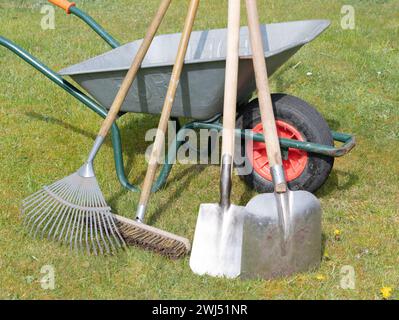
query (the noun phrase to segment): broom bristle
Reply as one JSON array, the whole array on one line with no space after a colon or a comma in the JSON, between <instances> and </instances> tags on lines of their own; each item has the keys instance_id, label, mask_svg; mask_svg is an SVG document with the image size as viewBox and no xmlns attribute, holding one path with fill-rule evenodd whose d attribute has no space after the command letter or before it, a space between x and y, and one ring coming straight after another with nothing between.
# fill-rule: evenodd
<instances>
[{"instance_id":1,"label":"broom bristle","mask_svg":"<svg viewBox=\"0 0 399 320\"><path fill-rule=\"evenodd\" d=\"M46 237L64 244L69 244L69 248L96 254L113 254L119 249L124 247L125 243L117 228L114 215L111 213L111 209L106 203L95 177L87 178L81 177L77 172L43 189L23 200L21 211L23 216L23 224L32 236Z\"/></svg>"},{"instance_id":2,"label":"broom bristle","mask_svg":"<svg viewBox=\"0 0 399 320\"><path fill-rule=\"evenodd\" d=\"M147 250L153 251L172 259L178 259L186 255L190 250L190 243L188 239L176 235L139 222L116 215L115 214L118 228L127 245L132 245L140 247Z\"/></svg>"}]
</instances>

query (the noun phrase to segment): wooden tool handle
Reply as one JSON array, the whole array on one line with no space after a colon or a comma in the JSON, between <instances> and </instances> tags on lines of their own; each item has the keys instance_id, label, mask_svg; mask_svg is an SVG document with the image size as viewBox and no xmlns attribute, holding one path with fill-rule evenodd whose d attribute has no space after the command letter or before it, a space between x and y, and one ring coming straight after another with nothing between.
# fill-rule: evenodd
<instances>
[{"instance_id":1,"label":"wooden tool handle","mask_svg":"<svg viewBox=\"0 0 399 320\"><path fill-rule=\"evenodd\" d=\"M269 86L267 70L263 46L263 40L261 34L257 4L256 0L246 0L250 38L253 54L253 60L260 108L263 128L265 137L266 147L270 167L278 166L282 166L282 159L280 145L275 120ZM275 186L277 192L285 192L286 187L286 183L279 186Z\"/></svg>"},{"instance_id":2,"label":"wooden tool handle","mask_svg":"<svg viewBox=\"0 0 399 320\"><path fill-rule=\"evenodd\" d=\"M140 206L146 206L149 198L159 159L164 145L164 141L168 123L170 116L181 74L187 49L199 3L199 0L191 0L184 28L181 37L175 64L173 69L161 115L155 140L150 157L149 163L142 190L139 203Z\"/></svg>"},{"instance_id":3,"label":"wooden tool handle","mask_svg":"<svg viewBox=\"0 0 399 320\"><path fill-rule=\"evenodd\" d=\"M158 29L170 5L171 0L162 0L159 8L151 24L148 29L144 39L137 53L127 74L124 79L120 88L109 111L107 116L103 123L98 135L105 138L109 131L116 118L127 95L134 80L147 52Z\"/></svg>"},{"instance_id":4,"label":"wooden tool handle","mask_svg":"<svg viewBox=\"0 0 399 320\"><path fill-rule=\"evenodd\" d=\"M235 135L234 133L236 121L237 88L238 84L239 51L240 33L240 0L228 0L228 31L227 50L226 65L225 82L224 99L223 122L222 153L222 160L225 155L234 156L234 145Z\"/></svg>"},{"instance_id":5,"label":"wooden tool handle","mask_svg":"<svg viewBox=\"0 0 399 320\"><path fill-rule=\"evenodd\" d=\"M70 9L71 7L76 5L76 3L74 2L70 2L66 0L47 0L51 3L57 6L66 11L67 14L70 14Z\"/></svg>"}]
</instances>

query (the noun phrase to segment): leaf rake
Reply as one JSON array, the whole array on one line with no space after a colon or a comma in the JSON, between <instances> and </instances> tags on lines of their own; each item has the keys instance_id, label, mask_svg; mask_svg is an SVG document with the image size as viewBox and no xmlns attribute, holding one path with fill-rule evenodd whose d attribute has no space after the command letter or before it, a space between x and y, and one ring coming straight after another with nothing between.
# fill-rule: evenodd
<instances>
[{"instance_id":1,"label":"leaf rake","mask_svg":"<svg viewBox=\"0 0 399 320\"><path fill-rule=\"evenodd\" d=\"M72 250L83 251L85 246L88 253L99 254L112 254L129 244L135 244L147 249L153 250L169 257L177 258L187 253L190 247L188 240L133 220L114 215L104 199L95 176L93 165L94 159L117 116L164 16L172 0L163 0L153 20L141 45L101 128L86 163L75 173L42 189L24 200L22 204L23 224L32 236L51 239L69 245Z\"/></svg>"}]
</instances>

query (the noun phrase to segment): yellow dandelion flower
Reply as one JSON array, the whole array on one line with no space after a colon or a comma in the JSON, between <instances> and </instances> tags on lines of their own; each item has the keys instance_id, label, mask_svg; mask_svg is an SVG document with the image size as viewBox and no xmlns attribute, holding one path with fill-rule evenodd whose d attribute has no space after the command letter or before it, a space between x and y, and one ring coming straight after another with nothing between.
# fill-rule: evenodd
<instances>
[{"instance_id":1,"label":"yellow dandelion flower","mask_svg":"<svg viewBox=\"0 0 399 320\"><path fill-rule=\"evenodd\" d=\"M384 287L380 289L380 292L381 294L384 299L388 299L392 296L393 288L391 287Z\"/></svg>"},{"instance_id":2,"label":"yellow dandelion flower","mask_svg":"<svg viewBox=\"0 0 399 320\"><path fill-rule=\"evenodd\" d=\"M324 281L326 278L324 275L320 274L316 276L316 279L320 281Z\"/></svg>"},{"instance_id":3,"label":"yellow dandelion flower","mask_svg":"<svg viewBox=\"0 0 399 320\"><path fill-rule=\"evenodd\" d=\"M341 230L337 229L335 229L334 232L334 236L335 240L339 241L341 238Z\"/></svg>"},{"instance_id":4,"label":"yellow dandelion flower","mask_svg":"<svg viewBox=\"0 0 399 320\"><path fill-rule=\"evenodd\" d=\"M323 260L329 262L327 261L331 261L332 260L329 254L327 252L323 254Z\"/></svg>"}]
</instances>

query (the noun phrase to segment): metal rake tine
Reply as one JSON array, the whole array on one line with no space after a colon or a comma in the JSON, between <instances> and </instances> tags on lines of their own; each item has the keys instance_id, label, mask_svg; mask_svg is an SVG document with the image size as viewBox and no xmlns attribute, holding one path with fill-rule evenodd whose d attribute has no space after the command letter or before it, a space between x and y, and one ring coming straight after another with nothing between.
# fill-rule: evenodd
<instances>
[{"instance_id":1,"label":"metal rake tine","mask_svg":"<svg viewBox=\"0 0 399 320\"><path fill-rule=\"evenodd\" d=\"M48 235L48 239L50 239L52 232L57 223L58 219L60 219L58 224L56 228L53 236L53 240L56 240L57 233L63 221L65 216L67 216L69 211L70 211L70 207L64 206L63 206L57 219L54 223ZM69 191L65 197L64 201L71 202L76 192L76 188L74 189L69 188Z\"/></svg>"},{"instance_id":2,"label":"metal rake tine","mask_svg":"<svg viewBox=\"0 0 399 320\"><path fill-rule=\"evenodd\" d=\"M126 244L123 238L119 232L118 228L115 223L115 219L111 212L108 216L107 214L107 220L109 220L112 222L110 223L109 223L111 227L111 231L117 242L119 247L121 248L126 247ZM116 234L118 237L115 236L115 232Z\"/></svg>"},{"instance_id":3,"label":"metal rake tine","mask_svg":"<svg viewBox=\"0 0 399 320\"><path fill-rule=\"evenodd\" d=\"M111 211L108 211L102 216L106 219L107 223L107 227L106 231L108 228L110 232L115 240L116 243L118 247L122 248L126 246L124 239L122 238L114 221L114 219L113 215ZM103 197L99 197L99 201L104 207L108 207L108 206ZM116 231L117 237L115 234Z\"/></svg>"},{"instance_id":4,"label":"metal rake tine","mask_svg":"<svg viewBox=\"0 0 399 320\"><path fill-rule=\"evenodd\" d=\"M108 241L110 244L112 248L111 251L112 253L116 251L117 250L111 238L110 237L108 230L109 229L109 225L107 224L105 215L100 216L102 217L104 228Z\"/></svg>"},{"instance_id":5,"label":"metal rake tine","mask_svg":"<svg viewBox=\"0 0 399 320\"><path fill-rule=\"evenodd\" d=\"M49 231L47 238L50 240L52 232L53 231L56 226L56 228L54 233L53 240L55 240L56 235L59 228L60 224L62 221L66 211L67 207L63 206L62 205L60 212L60 213L57 217ZM59 220L58 226L57 223L58 221Z\"/></svg>"},{"instance_id":6,"label":"metal rake tine","mask_svg":"<svg viewBox=\"0 0 399 320\"><path fill-rule=\"evenodd\" d=\"M37 232L39 231L40 227L46 220L47 218L47 222L45 225L42 229L41 235L40 238L43 238L45 231L46 230L48 226L54 218L56 216L58 216L58 210L62 205L62 204L58 202L58 204L55 203L53 207L49 208L47 215L45 216L37 226L36 231L33 237L36 237Z\"/></svg>"},{"instance_id":7,"label":"metal rake tine","mask_svg":"<svg viewBox=\"0 0 399 320\"><path fill-rule=\"evenodd\" d=\"M45 205L51 200L55 198L52 198L48 197L48 193L44 190L45 191L43 195L44 196L39 199L38 199L33 202L27 207L23 210L26 212L23 222L24 225L26 222L26 218L27 220L29 215L30 217L30 218L27 224L28 225L29 225L31 221L38 213L38 212L35 213L35 209L43 206L43 204ZM36 206L32 208L28 211L27 209L34 205L34 204L38 204ZM34 214L32 215L28 214L31 212L34 212ZM39 204L36 203L39 201L42 200ZM62 189L60 188L60 190L64 190Z\"/></svg>"},{"instance_id":8,"label":"metal rake tine","mask_svg":"<svg viewBox=\"0 0 399 320\"><path fill-rule=\"evenodd\" d=\"M24 199L22 200L22 204L23 206L30 202L31 200L39 194L41 193L45 193L45 189L43 189L47 187L45 185L43 188L36 192L30 195ZM57 182L59 183L55 183L52 185L60 185L61 183L61 181Z\"/></svg>"},{"instance_id":9,"label":"metal rake tine","mask_svg":"<svg viewBox=\"0 0 399 320\"><path fill-rule=\"evenodd\" d=\"M57 209L59 210L57 215L54 215L54 218L49 220L45 226L43 228L42 235L41 233L41 238L44 238L45 231L49 226L51 221L51 223L52 223L50 228L48 231L47 238L50 239L51 234L57 222L62 216L64 206L60 203L58 208Z\"/></svg>"},{"instance_id":10,"label":"metal rake tine","mask_svg":"<svg viewBox=\"0 0 399 320\"><path fill-rule=\"evenodd\" d=\"M94 228L93 228L95 236L95 239L98 245L100 254L102 255L103 254L103 250L100 242L98 236L97 218L97 212L95 211L93 211L93 220Z\"/></svg>"},{"instance_id":11,"label":"metal rake tine","mask_svg":"<svg viewBox=\"0 0 399 320\"><path fill-rule=\"evenodd\" d=\"M83 227L85 223L84 215L84 211L83 210L79 210L79 220L77 228L78 229L76 234L75 241L75 247L77 251L79 251L83 249L82 240ZM80 247L78 244L78 239L79 237L79 241ZM87 195L87 192L86 193ZM86 198L86 195L85 196Z\"/></svg>"},{"instance_id":12,"label":"metal rake tine","mask_svg":"<svg viewBox=\"0 0 399 320\"><path fill-rule=\"evenodd\" d=\"M75 208L74 211L74 218L73 223L70 230L70 248L72 251L73 247L73 238L75 230L76 223L80 210L81 209ZM83 190L77 194L77 199L76 204L78 207L81 206L82 202L82 200L86 194L85 193L85 188L80 188L83 189Z\"/></svg>"},{"instance_id":13,"label":"metal rake tine","mask_svg":"<svg viewBox=\"0 0 399 320\"><path fill-rule=\"evenodd\" d=\"M102 213L97 212L97 224L99 225L99 229L100 237L101 238L105 248L106 253L109 254L111 253L107 242L104 237L103 229L107 226L104 226L101 219L103 215Z\"/></svg>"},{"instance_id":14,"label":"metal rake tine","mask_svg":"<svg viewBox=\"0 0 399 320\"><path fill-rule=\"evenodd\" d=\"M55 182L50 185L44 187L50 190L55 190L58 186L65 185L66 185L66 182L67 178L65 178L61 180Z\"/></svg>"},{"instance_id":15,"label":"metal rake tine","mask_svg":"<svg viewBox=\"0 0 399 320\"><path fill-rule=\"evenodd\" d=\"M58 238L58 241L62 243L63 241L62 239L64 235L64 231L66 231L65 236L66 237L67 237L69 228L72 220L73 216L74 209L72 207L68 207L68 210L67 208L65 219L62 224L62 228L60 234Z\"/></svg>"},{"instance_id":16,"label":"metal rake tine","mask_svg":"<svg viewBox=\"0 0 399 320\"><path fill-rule=\"evenodd\" d=\"M72 216L72 212L70 211L74 209L73 208L69 206L66 212L66 217L63 223L63 224L60 235L59 236L58 241L62 243L63 242L62 239L65 228L67 227L67 230L69 230L69 227L71 222ZM71 199L78 193L80 189L80 185L79 187L74 189L71 195ZM66 236L67 238L68 231L66 232ZM68 222L69 220L69 224ZM68 224L68 228L67 226Z\"/></svg>"},{"instance_id":17,"label":"metal rake tine","mask_svg":"<svg viewBox=\"0 0 399 320\"><path fill-rule=\"evenodd\" d=\"M100 230L102 239L105 245L107 253L109 253L114 250L115 250L115 248L110 238L109 237L108 231L108 227L105 222L104 215L104 213L100 213L101 223ZM100 194L96 193L93 193L93 195L92 202L93 202L100 207L102 205L101 200ZM104 238L102 230L103 228L105 232L108 240L113 249L110 250L109 246L108 246L107 242Z\"/></svg>"},{"instance_id":18,"label":"metal rake tine","mask_svg":"<svg viewBox=\"0 0 399 320\"><path fill-rule=\"evenodd\" d=\"M34 208L38 210L32 211L34 213L31 215L29 215L29 220L23 222L24 226L28 231L30 227L32 231L32 229L35 221L37 221L37 219L36 217L39 216L40 217L52 203L55 203L55 200L51 198L46 198L46 200L42 201L41 204L44 204L36 207ZM36 220L34 220L35 218L36 218ZM32 224L32 228L31 226Z\"/></svg>"},{"instance_id":19,"label":"metal rake tine","mask_svg":"<svg viewBox=\"0 0 399 320\"><path fill-rule=\"evenodd\" d=\"M76 227L75 244L75 249L79 252L82 247L82 232L85 221L84 216L84 211L83 209L79 209L78 214L78 222ZM84 192L84 194L81 199L82 201L83 202L79 204L83 207L86 205L86 201L85 203L88 193L86 189ZM78 238L80 238L80 246L79 248L78 242Z\"/></svg>"},{"instance_id":20,"label":"metal rake tine","mask_svg":"<svg viewBox=\"0 0 399 320\"><path fill-rule=\"evenodd\" d=\"M126 245L126 244L123 238L120 234L118 230L118 228L115 223L113 215L111 211L107 211L107 214L104 214L105 217L107 221L107 224L111 233L114 238L116 243L120 248L124 248ZM102 196L99 200L101 204L105 207L109 207ZM115 234L116 232L116 236Z\"/></svg>"},{"instance_id":21,"label":"metal rake tine","mask_svg":"<svg viewBox=\"0 0 399 320\"><path fill-rule=\"evenodd\" d=\"M46 194L45 190L40 190L32 195L32 197L28 200L24 202L23 200L21 208L21 212L23 215L25 211L35 203L41 199L46 196L47 192Z\"/></svg>"},{"instance_id":22,"label":"metal rake tine","mask_svg":"<svg viewBox=\"0 0 399 320\"><path fill-rule=\"evenodd\" d=\"M86 249L88 254L91 254L91 247L89 243L89 214L90 213L86 212L84 214L85 235L85 237Z\"/></svg>"},{"instance_id":23,"label":"metal rake tine","mask_svg":"<svg viewBox=\"0 0 399 320\"><path fill-rule=\"evenodd\" d=\"M29 208L30 207L35 203L36 203L40 195L44 196L48 195L48 193L45 188L47 187L45 187L40 190L24 200L23 200L22 204L25 209ZM55 189L57 192L61 189L65 187L61 184L56 186L58 187Z\"/></svg>"},{"instance_id":24,"label":"metal rake tine","mask_svg":"<svg viewBox=\"0 0 399 320\"><path fill-rule=\"evenodd\" d=\"M40 208L40 203L39 206L37 206L30 210L23 209L22 211L23 221L22 219L22 224L25 228L26 227L30 224L28 222L32 219L32 215L34 216L36 214L34 210L35 209L38 207ZM46 198L47 199L49 198L42 197L41 200L42 200L41 203L45 202Z\"/></svg>"},{"instance_id":25,"label":"metal rake tine","mask_svg":"<svg viewBox=\"0 0 399 320\"><path fill-rule=\"evenodd\" d=\"M41 234L39 238L42 239L44 238L44 235L47 228L49 227L50 223L54 221L55 218L57 221L58 215L59 214L53 214L47 221L45 225L42 229ZM61 204L59 203L56 209L58 213L58 210L61 206Z\"/></svg>"},{"instance_id":26,"label":"metal rake tine","mask_svg":"<svg viewBox=\"0 0 399 320\"><path fill-rule=\"evenodd\" d=\"M52 220L53 220L54 216L58 217L59 213L59 208L63 206L63 204L56 199L53 199L59 204L54 208L53 206L49 211L47 215L42 220L38 226L35 233L34 237L35 237L37 232L38 232L40 226L51 213L55 213L53 215L53 217L51 217L43 228L41 236L41 238L43 238L45 231ZM60 199L61 198L65 197L66 194L68 194L69 189L65 189L59 195Z\"/></svg>"},{"instance_id":27,"label":"metal rake tine","mask_svg":"<svg viewBox=\"0 0 399 320\"><path fill-rule=\"evenodd\" d=\"M106 230L107 236L112 246L114 251L116 251L117 250L113 243L109 234L108 230L111 232L113 237L115 238L115 242L120 246L120 245L117 238L115 237L112 229L112 225L109 222L109 215L113 215L112 214L111 212L107 210L102 214L103 221L105 230ZM108 207L103 197L98 197L98 201L100 202L102 206L107 207Z\"/></svg>"},{"instance_id":28,"label":"metal rake tine","mask_svg":"<svg viewBox=\"0 0 399 320\"><path fill-rule=\"evenodd\" d=\"M126 244L124 240L121 235L120 235L117 227L114 221L112 214L110 214L105 216L107 223L109 227L109 231L112 236L114 240L114 241L119 248L123 248L126 247Z\"/></svg>"},{"instance_id":29,"label":"metal rake tine","mask_svg":"<svg viewBox=\"0 0 399 320\"><path fill-rule=\"evenodd\" d=\"M40 215L32 222L31 226L27 229L29 234L31 237L35 237L36 235L36 231L34 234L34 230L36 230L37 231L40 226L41 225L37 222L44 216L44 219L49 213L49 211L53 204L54 206L55 202L53 201L52 203L47 206L43 208Z\"/></svg>"},{"instance_id":30,"label":"metal rake tine","mask_svg":"<svg viewBox=\"0 0 399 320\"><path fill-rule=\"evenodd\" d=\"M88 254L90 254L91 250L90 249L89 240L88 242L89 232L89 225L88 220L87 213L85 213L85 238L86 246Z\"/></svg>"},{"instance_id":31,"label":"metal rake tine","mask_svg":"<svg viewBox=\"0 0 399 320\"><path fill-rule=\"evenodd\" d=\"M43 189L41 189L29 195L25 198L22 201L22 205L23 205L28 202L32 200L32 198L36 197L39 194L43 192Z\"/></svg>"},{"instance_id":32,"label":"metal rake tine","mask_svg":"<svg viewBox=\"0 0 399 320\"><path fill-rule=\"evenodd\" d=\"M24 218L23 222L27 222L25 221L28 220L30 221L36 214L38 207L39 209L48 203L49 200L52 200L52 198L48 197L46 194L41 197L37 199L28 207L24 210Z\"/></svg>"},{"instance_id":33,"label":"metal rake tine","mask_svg":"<svg viewBox=\"0 0 399 320\"><path fill-rule=\"evenodd\" d=\"M65 218L62 222L62 224L61 225L61 220L59 225L61 228L57 241L61 243L63 242L62 239L65 229L67 228L68 222L71 218L71 210L73 210L73 208L69 207L67 207L65 213ZM55 232L54 236L54 238L57 233ZM57 229L56 231L58 230L58 226ZM56 240L55 237L54 240Z\"/></svg>"},{"instance_id":34,"label":"metal rake tine","mask_svg":"<svg viewBox=\"0 0 399 320\"><path fill-rule=\"evenodd\" d=\"M98 200L102 207L108 207L108 205L105 200L103 196L102 197L102 193L100 197L100 194L98 194Z\"/></svg>"},{"instance_id":35,"label":"metal rake tine","mask_svg":"<svg viewBox=\"0 0 399 320\"><path fill-rule=\"evenodd\" d=\"M34 213L36 212L35 209L42 207L42 205L48 202L51 198L48 197L46 192L45 194L44 192L43 196L37 199L33 202L27 207L22 210L24 218L23 219L23 224L25 224L27 220L31 221L32 217L32 212L33 214L33 218L36 214Z\"/></svg>"},{"instance_id":36,"label":"metal rake tine","mask_svg":"<svg viewBox=\"0 0 399 320\"><path fill-rule=\"evenodd\" d=\"M93 237L93 231L92 220L92 216L91 212L89 217L90 231L90 237L91 243L93 247L94 254L97 255L97 251L94 244Z\"/></svg>"},{"instance_id":37,"label":"metal rake tine","mask_svg":"<svg viewBox=\"0 0 399 320\"><path fill-rule=\"evenodd\" d=\"M58 202L54 199L52 199L52 200L37 218L33 221L30 232L31 236L32 235L32 233L34 238L36 235L41 226L43 222L47 220L45 219L52 214L52 211L55 206L57 206ZM33 234L33 231L35 228L35 233Z\"/></svg>"},{"instance_id":38,"label":"metal rake tine","mask_svg":"<svg viewBox=\"0 0 399 320\"><path fill-rule=\"evenodd\" d=\"M93 252L96 256L97 255L97 251L95 247L95 242L93 240L93 221L92 223L93 213L95 212L91 211L87 211L88 215L88 223L90 227L89 231L90 235L90 242L92 247L93 245ZM91 203L90 199L87 199L87 206L89 207Z\"/></svg>"},{"instance_id":39,"label":"metal rake tine","mask_svg":"<svg viewBox=\"0 0 399 320\"><path fill-rule=\"evenodd\" d=\"M71 251L73 248L73 239L75 228L76 223L78 215L79 210L76 207L73 212L73 222L71 226L71 228L67 234L66 233L65 244L66 244L68 236L69 238L69 243Z\"/></svg>"},{"instance_id":40,"label":"metal rake tine","mask_svg":"<svg viewBox=\"0 0 399 320\"><path fill-rule=\"evenodd\" d=\"M102 241L104 245L105 249L108 254L110 253L108 245L105 240L104 237L102 229L103 229L103 225L102 225L100 216L102 216L102 212L97 210L94 212L95 218L95 224L96 236L97 242L100 248L101 254L103 254L103 251L101 245L101 241L99 241L97 229L98 229ZM94 186L93 186L90 191L91 191L91 195L89 199L88 200L89 204L94 207L100 207L102 203L97 203L98 196L98 192L102 192L99 189Z\"/></svg>"},{"instance_id":41,"label":"metal rake tine","mask_svg":"<svg viewBox=\"0 0 399 320\"><path fill-rule=\"evenodd\" d=\"M57 238L58 231L61 226L65 226L65 222L64 224L63 221L67 220L69 211L71 210L71 208L66 206L63 206L61 210L61 212L59 216L59 220L58 224L57 224L58 218L57 219L51 229L48 235L48 239L52 238L51 237L52 231L53 230L55 226L57 227L56 228L53 235L52 239L55 241L57 241L56 236ZM60 241L61 237L59 237L58 241ZM63 228L60 229L63 231ZM65 216L65 220L64 218Z\"/></svg>"},{"instance_id":42,"label":"metal rake tine","mask_svg":"<svg viewBox=\"0 0 399 320\"><path fill-rule=\"evenodd\" d=\"M69 235L71 230L71 227L75 217L76 211L75 207L74 209L73 207L69 215L68 225L67 226L64 239L62 240L61 241L62 244L67 244Z\"/></svg>"},{"instance_id":43,"label":"metal rake tine","mask_svg":"<svg viewBox=\"0 0 399 320\"><path fill-rule=\"evenodd\" d=\"M81 210L79 210L79 215L77 227L77 230L75 238L75 250L76 248L77 252L80 252L82 248L82 241L78 242L79 237L81 241L81 235L83 224L84 226L83 219L83 211Z\"/></svg>"},{"instance_id":44,"label":"metal rake tine","mask_svg":"<svg viewBox=\"0 0 399 320\"><path fill-rule=\"evenodd\" d=\"M50 190L54 192L56 192L61 187L69 187L69 185L67 183L67 178L65 178L63 179L58 181L53 183L54 184L49 185L44 187L44 189Z\"/></svg>"}]
</instances>

